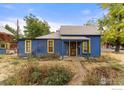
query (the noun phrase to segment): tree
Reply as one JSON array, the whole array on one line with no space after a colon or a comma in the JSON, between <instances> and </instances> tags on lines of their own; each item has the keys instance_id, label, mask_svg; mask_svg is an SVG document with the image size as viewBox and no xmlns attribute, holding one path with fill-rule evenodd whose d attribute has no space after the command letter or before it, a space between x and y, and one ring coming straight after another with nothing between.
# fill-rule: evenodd
<instances>
[{"instance_id":1,"label":"tree","mask_svg":"<svg viewBox=\"0 0 124 93\"><path fill-rule=\"evenodd\" d=\"M37 17L32 14L27 15L29 16L24 17L24 21L26 22L26 26L24 26L24 30L25 28L24 32L26 37L29 38L33 38L44 35L51 33L50 32L49 28L50 28L47 22L45 21L40 21Z\"/></svg>"},{"instance_id":2,"label":"tree","mask_svg":"<svg viewBox=\"0 0 124 93\"><path fill-rule=\"evenodd\" d=\"M13 41L17 42L17 33L15 29L11 27L7 24L5 25L5 29L6 29L12 33L13 35L14 33L14 37Z\"/></svg>"},{"instance_id":3,"label":"tree","mask_svg":"<svg viewBox=\"0 0 124 93\"><path fill-rule=\"evenodd\" d=\"M89 19L84 25L96 25L97 23L95 18L91 18L93 19Z\"/></svg>"},{"instance_id":4,"label":"tree","mask_svg":"<svg viewBox=\"0 0 124 93\"><path fill-rule=\"evenodd\" d=\"M103 39L101 39L105 42L115 45L115 52L119 52L120 48L120 45L123 44L124 44L124 4L116 4L112 3L114 4L101 4L102 8L104 9L108 9L109 13L102 18L104 19L99 19L98 21L99 25L99 29L102 30L103 30ZM104 26L104 30L103 28Z\"/></svg>"},{"instance_id":5,"label":"tree","mask_svg":"<svg viewBox=\"0 0 124 93\"><path fill-rule=\"evenodd\" d=\"M5 25L5 29L6 29L12 33L15 34L16 33L15 29L11 27L7 24Z\"/></svg>"}]
</instances>

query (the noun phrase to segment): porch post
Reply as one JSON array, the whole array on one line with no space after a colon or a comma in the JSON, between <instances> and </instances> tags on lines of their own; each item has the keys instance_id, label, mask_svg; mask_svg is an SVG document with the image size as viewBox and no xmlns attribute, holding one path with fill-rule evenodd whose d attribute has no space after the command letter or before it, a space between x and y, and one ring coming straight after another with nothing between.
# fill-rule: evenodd
<instances>
[{"instance_id":1,"label":"porch post","mask_svg":"<svg viewBox=\"0 0 124 93\"><path fill-rule=\"evenodd\" d=\"M70 39L69 41L69 57L70 55Z\"/></svg>"},{"instance_id":2,"label":"porch post","mask_svg":"<svg viewBox=\"0 0 124 93\"><path fill-rule=\"evenodd\" d=\"M63 55L63 44L64 46L63 42L64 43L62 39L62 60L64 58Z\"/></svg>"},{"instance_id":3,"label":"porch post","mask_svg":"<svg viewBox=\"0 0 124 93\"><path fill-rule=\"evenodd\" d=\"M80 49L81 49L80 54L82 57L82 52L83 48L82 50L82 44L83 40L81 40Z\"/></svg>"},{"instance_id":4,"label":"porch post","mask_svg":"<svg viewBox=\"0 0 124 93\"><path fill-rule=\"evenodd\" d=\"M76 57L77 55L77 40L76 42Z\"/></svg>"}]
</instances>

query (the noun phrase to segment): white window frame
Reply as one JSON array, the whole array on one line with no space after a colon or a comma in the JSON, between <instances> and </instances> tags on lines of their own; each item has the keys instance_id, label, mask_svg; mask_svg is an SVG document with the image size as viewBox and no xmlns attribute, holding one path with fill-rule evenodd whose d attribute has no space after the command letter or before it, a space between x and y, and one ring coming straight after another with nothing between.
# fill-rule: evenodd
<instances>
[{"instance_id":1,"label":"white window frame","mask_svg":"<svg viewBox=\"0 0 124 93\"><path fill-rule=\"evenodd\" d=\"M25 49L25 53L31 53L32 49L32 41L30 40L25 40ZM27 51L26 47L27 49L27 44L26 43L29 42L30 42L28 48L29 46L29 50L31 51Z\"/></svg>"}]
</instances>

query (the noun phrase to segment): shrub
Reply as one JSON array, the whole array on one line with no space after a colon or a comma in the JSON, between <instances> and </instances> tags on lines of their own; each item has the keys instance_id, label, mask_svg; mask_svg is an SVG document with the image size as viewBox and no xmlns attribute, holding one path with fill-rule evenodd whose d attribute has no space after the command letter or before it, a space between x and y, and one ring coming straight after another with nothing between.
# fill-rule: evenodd
<instances>
[{"instance_id":1,"label":"shrub","mask_svg":"<svg viewBox=\"0 0 124 93\"><path fill-rule=\"evenodd\" d=\"M40 57L47 60L59 59L59 55L55 54L47 54Z\"/></svg>"},{"instance_id":2,"label":"shrub","mask_svg":"<svg viewBox=\"0 0 124 93\"><path fill-rule=\"evenodd\" d=\"M34 63L28 63L30 64L26 64L17 74L5 81L5 84L16 85L28 85L41 84L42 82L42 75L41 70L38 66L38 64Z\"/></svg>"},{"instance_id":3,"label":"shrub","mask_svg":"<svg viewBox=\"0 0 124 93\"><path fill-rule=\"evenodd\" d=\"M119 60L113 58L109 56L101 56L99 57L89 57L87 60L87 58L80 61L83 62L96 62L94 63L99 62L97 63L102 62L115 62Z\"/></svg>"},{"instance_id":4,"label":"shrub","mask_svg":"<svg viewBox=\"0 0 124 93\"><path fill-rule=\"evenodd\" d=\"M71 80L72 76L72 72L70 72L70 70L65 68L65 67L56 66L54 67L53 67L49 69L48 70L46 75L47 75L45 79L43 80L43 84L48 85L65 85L66 84Z\"/></svg>"},{"instance_id":5,"label":"shrub","mask_svg":"<svg viewBox=\"0 0 124 93\"><path fill-rule=\"evenodd\" d=\"M10 85L62 85L67 84L70 80L72 76L72 73L68 70L70 69L66 69L65 67L56 66L54 67L50 67L48 70L48 67L41 67L39 64L35 63L29 63L24 66L23 67L19 72L12 77L9 78L3 82L3 84Z\"/></svg>"},{"instance_id":6,"label":"shrub","mask_svg":"<svg viewBox=\"0 0 124 93\"><path fill-rule=\"evenodd\" d=\"M17 61L13 61L15 62L12 62L9 64L16 65L20 63Z\"/></svg>"},{"instance_id":7,"label":"shrub","mask_svg":"<svg viewBox=\"0 0 124 93\"><path fill-rule=\"evenodd\" d=\"M102 67L95 68L91 71L88 72L82 83L82 84L87 85L99 85L103 84L101 83L103 78L104 78L105 85L110 85L117 84L117 81L116 81L118 77L118 72L117 71L119 70L116 70L111 67L106 67L102 66Z\"/></svg>"}]
</instances>

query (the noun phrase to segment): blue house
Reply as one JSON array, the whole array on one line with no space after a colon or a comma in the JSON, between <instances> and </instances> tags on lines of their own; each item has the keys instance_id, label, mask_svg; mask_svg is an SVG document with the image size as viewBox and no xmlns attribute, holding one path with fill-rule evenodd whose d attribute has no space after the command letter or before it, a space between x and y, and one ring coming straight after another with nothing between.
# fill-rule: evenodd
<instances>
[{"instance_id":1,"label":"blue house","mask_svg":"<svg viewBox=\"0 0 124 93\"><path fill-rule=\"evenodd\" d=\"M101 45L100 47L101 36L99 31L97 31L97 27L95 26L89 26L83 25L85 26L61 26L59 30L58 30L54 33L53 33L46 35L38 37L37 37L34 39L20 39L18 42L19 57L20 56L27 56L27 54L31 54L35 56L41 56L49 54L56 54L62 57L69 56L82 56L87 57L85 56L95 57L99 57L101 54Z\"/></svg>"}]
</instances>

